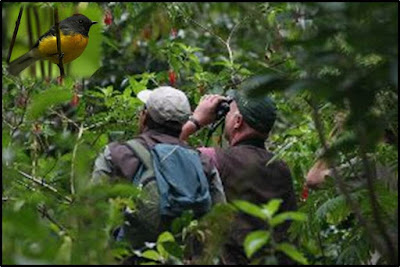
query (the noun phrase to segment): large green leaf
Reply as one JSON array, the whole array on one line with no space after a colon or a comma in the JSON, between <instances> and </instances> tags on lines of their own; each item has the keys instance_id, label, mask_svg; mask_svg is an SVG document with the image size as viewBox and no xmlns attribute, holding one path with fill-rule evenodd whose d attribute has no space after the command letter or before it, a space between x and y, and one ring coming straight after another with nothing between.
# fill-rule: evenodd
<instances>
[{"instance_id":1,"label":"large green leaf","mask_svg":"<svg viewBox=\"0 0 400 267\"><path fill-rule=\"evenodd\" d=\"M300 263L305 265L309 263L302 253L297 250L293 245L286 243L282 243L277 245L276 249L283 252L284 253L294 260Z\"/></svg>"},{"instance_id":2,"label":"large green leaf","mask_svg":"<svg viewBox=\"0 0 400 267\"><path fill-rule=\"evenodd\" d=\"M38 94L33 97L31 103L27 109L27 117L32 120L36 119L42 115L47 109L53 106L65 103L71 99L72 95L72 91L69 89L62 89L55 87L53 87Z\"/></svg>"},{"instance_id":3,"label":"large green leaf","mask_svg":"<svg viewBox=\"0 0 400 267\"><path fill-rule=\"evenodd\" d=\"M157 250L161 257L165 259L168 258L169 254L170 254L165 248L163 245L165 242L175 242L175 238L174 237L170 232L166 231L165 231L158 236L157 243L156 248L157 246ZM168 245L167 246L168 248Z\"/></svg>"},{"instance_id":4,"label":"large green leaf","mask_svg":"<svg viewBox=\"0 0 400 267\"><path fill-rule=\"evenodd\" d=\"M166 251L171 255L179 259L182 259L183 255L183 251L182 249L176 242L168 241L169 242L165 242L161 243L165 250Z\"/></svg>"},{"instance_id":5,"label":"large green leaf","mask_svg":"<svg viewBox=\"0 0 400 267\"><path fill-rule=\"evenodd\" d=\"M235 200L237 201L233 201L233 204L241 211L252 216L260 218L260 219L265 220L268 218L268 212L265 210L264 210L256 205L246 201L240 200Z\"/></svg>"},{"instance_id":6,"label":"large green leaf","mask_svg":"<svg viewBox=\"0 0 400 267\"><path fill-rule=\"evenodd\" d=\"M307 219L307 215L303 213L299 212L284 212L277 215L270 220L269 224L273 227L282 223L287 220L304 221L308 220Z\"/></svg>"},{"instance_id":7,"label":"large green leaf","mask_svg":"<svg viewBox=\"0 0 400 267\"><path fill-rule=\"evenodd\" d=\"M157 251L153 250L145 250L147 251L143 252L141 256L144 258L156 261L158 261L162 258L161 257Z\"/></svg>"},{"instance_id":8,"label":"large green leaf","mask_svg":"<svg viewBox=\"0 0 400 267\"><path fill-rule=\"evenodd\" d=\"M266 204L262 205L264 213L266 213L268 216L268 218L271 218L278 210L280 206L283 201L280 199L272 199Z\"/></svg>"},{"instance_id":9,"label":"large green leaf","mask_svg":"<svg viewBox=\"0 0 400 267\"><path fill-rule=\"evenodd\" d=\"M253 254L257 252L263 246L268 243L270 237L270 233L268 231L262 230L258 230L260 231L256 231L252 232L246 236L244 243L244 247L247 258L251 258Z\"/></svg>"}]
</instances>

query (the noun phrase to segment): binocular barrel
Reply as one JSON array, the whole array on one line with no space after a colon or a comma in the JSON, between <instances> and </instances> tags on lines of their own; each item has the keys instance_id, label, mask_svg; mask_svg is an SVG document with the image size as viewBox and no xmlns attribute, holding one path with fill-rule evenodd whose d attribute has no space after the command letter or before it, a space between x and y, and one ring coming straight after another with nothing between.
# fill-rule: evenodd
<instances>
[{"instance_id":1,"label":"binocular barrel","mask_svg":"<svg viewBox=\"0 0 400 267\"><path fill-rule=\"evenodd\" d=\"M229 112L230 108L230 103L234 100L231 98L226 99L228 100L224 100L219 103L216 110L216 116L217 120L221 119L223 117Z\"/></svg>"}]
</instances>

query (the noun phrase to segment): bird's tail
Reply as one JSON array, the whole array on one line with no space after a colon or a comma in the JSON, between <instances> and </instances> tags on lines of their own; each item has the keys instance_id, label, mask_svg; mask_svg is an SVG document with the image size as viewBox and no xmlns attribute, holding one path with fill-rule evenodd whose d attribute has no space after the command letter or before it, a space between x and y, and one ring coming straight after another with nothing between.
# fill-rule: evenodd
<instances>
[{"instance_id":1,"label":"bird's tail","mask_svg":"<svg viewBox=\"0 0 400 267\"><path fill-rule=\"evenodd\" d=\"M16 76L17 75L26 68L38 60L34 55L33 50L32 50L28 52L15 60L9 64L8 71L11 74Z\"/></svg>"}]
</instances>

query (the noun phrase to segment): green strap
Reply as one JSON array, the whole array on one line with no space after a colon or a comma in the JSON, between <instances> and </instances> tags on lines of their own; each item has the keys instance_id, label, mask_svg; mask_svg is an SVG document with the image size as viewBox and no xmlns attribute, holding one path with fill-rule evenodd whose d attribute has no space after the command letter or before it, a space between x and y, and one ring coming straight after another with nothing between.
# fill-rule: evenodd
<instances>
[{"instance_id":1,"label":"green strap","mask_svg":"<svg viewBox=\"0 0 400 267\"><path fill-rule=\"evenodd\" d=\"M135 152L135 153L138 157L145 168L145 170L141 176L140 179L139 183L141 183L145 184L147 179L152 178L156 175L155 174L152 160L151 155L147 148L138 141L136 140L130 140L125 143ZM135 175L134 179L135 179L137 175Z\"/></svg>"}]
</instances>

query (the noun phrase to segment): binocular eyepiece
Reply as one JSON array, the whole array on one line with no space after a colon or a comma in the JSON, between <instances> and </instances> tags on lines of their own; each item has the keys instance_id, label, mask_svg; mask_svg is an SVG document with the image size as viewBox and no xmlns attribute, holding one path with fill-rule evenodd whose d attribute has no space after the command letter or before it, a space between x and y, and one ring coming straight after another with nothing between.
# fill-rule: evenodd
<instances>
[{"instance_id":1,"label":"binocular eyepiece","mask_svg":"<svg viewBox=\"0 0 400 267\"><path fill-rule=\"evenodd\" d=\"M234 100L230 97L228 97L227 100L224 100L219 103L216 109L216 119L218 120L225 116L229 111L230 109L230 103Z\"/></svg>"}]
</instances>

